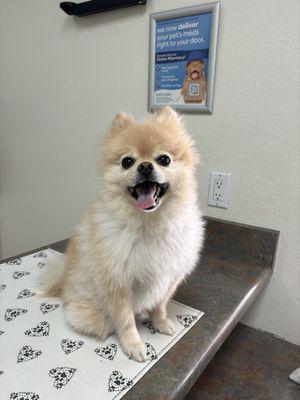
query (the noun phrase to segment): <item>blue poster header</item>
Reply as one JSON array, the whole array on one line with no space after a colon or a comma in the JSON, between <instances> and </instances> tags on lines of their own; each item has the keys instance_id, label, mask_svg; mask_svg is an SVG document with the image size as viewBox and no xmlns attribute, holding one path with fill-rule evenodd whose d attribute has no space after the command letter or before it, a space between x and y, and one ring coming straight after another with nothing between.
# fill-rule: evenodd
<instances>
[{"instance_id":1,"label":"blue poster header","mask_svg":"<svg viewBox=\"0 0 300 400\"><path fill-rule=\"evenodd\" d=\"M169 20L157 21L156 30L156 52L174 51L183 50L195 50L209 48L211 16L211 12L203 14Z\"/></svg>"}]
</instances>

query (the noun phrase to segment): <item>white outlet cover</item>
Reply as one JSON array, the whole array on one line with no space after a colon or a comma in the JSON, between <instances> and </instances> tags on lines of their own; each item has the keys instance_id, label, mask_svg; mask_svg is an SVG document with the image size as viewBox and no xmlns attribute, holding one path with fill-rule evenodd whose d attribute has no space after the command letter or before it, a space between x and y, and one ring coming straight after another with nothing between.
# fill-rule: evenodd
<instances>
[{"instance_id":1,"label":"white outlet cover","mask_svg":"<svg viewBox=\"0 0 300 400\"><path fill-rule=\"evenodd\" d=\"M210 178L208 198L208 205L218 207L224 208L228 208L229 198L230 182L231 174L227 173L219 172L215 172L211 171L210 174Z\"/></svg>"}]
</instances>

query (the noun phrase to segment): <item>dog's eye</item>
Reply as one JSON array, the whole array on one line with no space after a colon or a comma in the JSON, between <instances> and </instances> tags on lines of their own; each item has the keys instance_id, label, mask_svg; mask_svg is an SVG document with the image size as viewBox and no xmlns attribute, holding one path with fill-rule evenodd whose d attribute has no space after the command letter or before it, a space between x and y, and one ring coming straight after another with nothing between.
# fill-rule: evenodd
<instances>
[{"instance_id":1,"label":"dog's eye","mask_svg":"<svg viewBox=\"0 0 300 400\"><path fill-rule=\"evenodd\" d=\"M169 156L167 155L160 155L156 160L158 164L162 166L166 166L170 164L170 160L171 161Z\"/></svg>"},{"instance_id":2,"label":"dog's eye","mask_svg":"<svg viewBox=\"0 0 300 400\"><path fill-rule=\"evenodd\" d=\"M122 159L122 166L124 169L128 169L135 163L135 159L131 157L126 157Z\"/></svg>"}]
</instances>

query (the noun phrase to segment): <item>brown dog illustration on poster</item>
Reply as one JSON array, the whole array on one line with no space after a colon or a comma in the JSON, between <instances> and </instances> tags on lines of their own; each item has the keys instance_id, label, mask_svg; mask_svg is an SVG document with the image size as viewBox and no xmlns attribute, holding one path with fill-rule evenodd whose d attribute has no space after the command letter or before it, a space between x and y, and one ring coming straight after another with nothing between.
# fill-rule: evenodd
<instances>
[{"instance_id":1,"label":"brown dog illustration on poster","mask_svg":"<svg viewBox=\"0 0 300 400\"><path fill-rule=\"evenodd\" d=\"M186 74L181 91L181 95L182 95L185 103L201 103L204 101L207 88L204 70L204 59L202 51L195 51L191 52L187 58L186 69Z\"/></svg>"}]
</instances>

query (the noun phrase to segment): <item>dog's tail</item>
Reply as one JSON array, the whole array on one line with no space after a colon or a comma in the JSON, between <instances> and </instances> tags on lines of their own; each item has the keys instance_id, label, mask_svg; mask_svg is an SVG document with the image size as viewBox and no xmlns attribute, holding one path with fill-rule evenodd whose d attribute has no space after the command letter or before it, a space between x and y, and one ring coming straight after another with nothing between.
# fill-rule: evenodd
<instances>
[{"instance_id":1,"label":"dog's tail","mask_svg":"<svg viewBox=\"0 0 300 400\"><path fill-rule=\"evenodd\" d=\"M47 267L41 270L41 273L39 274L38 281L39 290L41 291L41 296L46 297L60 297L61 294L62 284L65 272L65 256L62 254L54 251L47 263Z\"/></svg>"}]
</instances>

